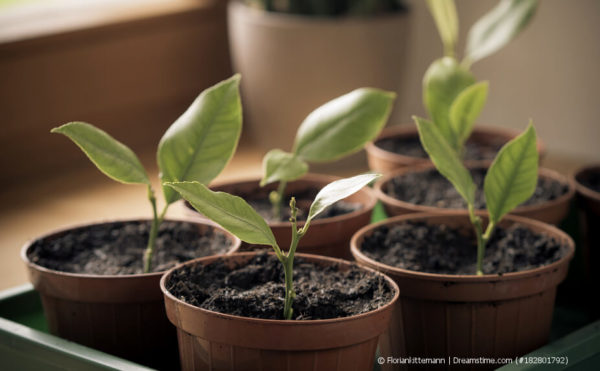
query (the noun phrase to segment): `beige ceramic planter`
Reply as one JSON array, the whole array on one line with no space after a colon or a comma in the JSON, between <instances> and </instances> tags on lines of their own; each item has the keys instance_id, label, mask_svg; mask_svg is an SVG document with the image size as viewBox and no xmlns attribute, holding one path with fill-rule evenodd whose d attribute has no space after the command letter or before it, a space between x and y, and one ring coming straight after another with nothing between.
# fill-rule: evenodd
<instances>
[{"instance_id":1,"label":"beige ceramic planter","mask_svg":"<svg viewBox=\"0 0 600 371\"><path fill-rule=\"evenodd\" d=\"M362 227L370 223L373 209L377 201L375 194L369 187L365 187L359 191L345 199L348 202L361 204L360 209L350 213L328 218L313 220L307 234L301 239L297 252L315 254L347 259L351 259L349 244L352 234ZM219 184L209 187L215 191L221 191L240 196L244 198L250 196L254 197L261 196L266 198L270 192L277 188L277 184L273 183L262 188L259 186L260 178L250 180ZM308 189L319 190L331 182L341 178L325 175L309 174L300 179L287 184L286 191L287 195L296 195ZM268 222L281 249L287 250L291 242L292 235L290 222ZM206 220L203 216L197 212L188 203L183 203L187 216ZM248 248L248 244L242 244L243 247ZM302 221L299 226L303 225Z\"/></svg>"},{"instance_id":2,"label":"beige ceramic planter","mask_svg":"<svg viewBox=\"0 0 600 371\"><path fill-rule=\"evenodd\" d=\"M390 126L384 129L377 139L373 142L368 143L365 148L367 152L367 157L370 169L378 172L387 173L408 166L431 163L428 158L414 157L399 154L388 151L376 145L379 140L393 138L414 138L418 141L418 131L414 124ZM521 133L517 130L496 126L487 126L478 124L475 127L469 141L485 144L502 144L507 142ZM541 160L545 154L545 144L538 138L538 151Z\"/></svg>"},{"instance_id":3,"label":"beige ceramic planter","mask_svg":"<svg viewBox=\"0 0 600 371\"><path fill-rule=\"evenodd\" d=\"M543 178L552 179L568 186L567 192L561 196L553 200L533 205L520 206L514 209L510 214L525 217L551 224L558 225L567 216L573 199L575 195L575 185L572 180L552 170L544 168L539 168L539 176ZM458 209L451 209L419 205L400 200L391 196L384 191L389 183L392 179L409 173L429 171L436 168L432 163L426 163L425 164L415 165L402 168L389 173L378 181L373 187L378 199L382 201L387 214L390 216L397 216L411 213L424 212L441 214L454 213ZM480 161L482 162L471 162L467 164L467 168L473 168L488 167L490 162Z\"/></svg>"},{"instance_id":4,"label":"beige ceramic planter","mask_svg":"<svg viewBox=\"0 0 600 371\"><path fill-rule=\"evenodd\" d=\"M364 238L382 225L390 226L411 221L446 225L459 228L471 228L467 212L456 212L451 215L435 215L423 213L400 216L363 228L353 236L351 246L352 254L359 263L378 270L394 279L400 288L401 296L392 319L389 332L380 340L380 350L384 356L405 357L487 357L491 358L520 356L538 348L548 341L557 286L567 276L568 264L574 254L574 243L570 237L553 226L524 218L507 216L500 224L506 226L517 222L536 232L545 233L555 238L568 247L568 253L562 259L549 265L531 270L500 275L451 275L424 273L392 267L373 260L362 253L361 248Z\"/></svg>"},{"instance_id":5,"label":"beige ceramic planter","mask_svg":"<svg viewBox=\"0 0 600 371\"><path fill-rule=\"evenodd\" d=\"M407 12L368 18L335 18L298 16L258 10L248 7L241 2L231 1L228 10L228 22L231 57L234 70L242 74L241 90L245 117L245 130L259 146L265 149L279 148L286 149L291 148L298 126L309 113L327 101L357 88L367 86L398 92L401 85L409 18Z\"/></svg>"},{"instance_id":6,"label":"beige ceramic planter","mask_svg":"<svg viewBox=\"0 0 600 371\"><path fill-rule=\"evenodd\" d=\"M291 371L372 370L379 337L387 328L394 304L398 298L398 287L390 278L384 277L395 293L391 301L378 309L358 315L337 319L299 321L291 320L270 320L236 316L206 310L188 304L176 298L166 290L166 283L178 266L167 272L161 281L167 313L170 321L177 327L181 365L183 370L287 370ZM311 255L297 254L297 256L324 266L336 265L343 270L350 268L351 263L343 260ZM224 258L232 267L241 265L252 258L256 253L236 253ZM185 265L209 264L219 258L210 256L185 263Z\"/></svg>"},{"instance_id":7,"label":"beige ceramic planter","mask_svg":"<svg viewBox=\"0 0 600 371\"><path fill-rule=\"evenodd\" d=\"M93 348L147 365L160 368L171 367L177 360L176 333L167 319L159 283L164 272L128 275L97 275L66 273L45 268L30 261L27 253L35 241L30 241L24 245L21 251L22 258L26 263L29 277L34 287L40 294L50 333ZM222 229L205 223L191 220L177 220L196 224L200 232L216 228L228 237L231 242L230 254L239 248L240 240ZM115 222L104 222L73 227L55 231L37 239L51 240L67 233L71 233L88 228L92 225L115 223ZM123 220L118 222L136 222L139 220Z\"/></svg>"}]
</instances>

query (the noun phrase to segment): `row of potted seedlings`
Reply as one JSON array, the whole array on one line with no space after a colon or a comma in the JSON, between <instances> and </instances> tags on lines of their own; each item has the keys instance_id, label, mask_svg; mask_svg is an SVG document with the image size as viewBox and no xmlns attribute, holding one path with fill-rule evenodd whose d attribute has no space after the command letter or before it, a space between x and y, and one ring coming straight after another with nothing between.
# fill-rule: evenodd
<instances>
[{"instance_id":1,"label":"row of potted seedlings","mask_svg":"<svg viewBox=\"0 0 600 371\"><path fill-rule=\"evenodd\" d=\"M466 64L454 61L455 30L442 27L449 12L435 8L448 3L432 1L430 5L445 44L446 56L433 64L424 79L424 100L432 121L417 118L409 136L382 134L395 94L371 88L358 89L316 108L300 125L291 152L275 149L265 154L262 178L207 187L232 158L241 132L242 114L238 75L205 90L165 133L156 151L165 208L158 210L156 194L140 161L130 149L94 126L76 121L52 130L73 140L103 173L120 182L145 185L153 215L151 219L101 223L53 232L26 244L22 253L35 287L40 293L51 333L151 366L171 370L180 360L182 369L372 369L377 346L383 356L455 357L514 357L539 347L548 340L556 287L565 277L575 248L572 239L555 227L565 215L574 192L574 182L537 166L542 147L531 124L521 135L481 133L472 127L487 97L487 83L476 83L466 66L505 45L527 22L535 6L499 7L475 25ZM411 146L414 159L394 165L369 164L387 175L364 174L344 179L308 173L310 163L337 160L366 146L381 153ZM498 28L488 28L510 15L522 22L509 22L515 29L498 44ZM393 218L368 226L378 197ZM188 210L189 220L165 220L167 208L178 202ZM598 178L586 173L578 182L597 188ZM476 138L484 138L486 150L476 146ZM364 186L376 180L374 190Z\"/></svg>"}]
</instances>

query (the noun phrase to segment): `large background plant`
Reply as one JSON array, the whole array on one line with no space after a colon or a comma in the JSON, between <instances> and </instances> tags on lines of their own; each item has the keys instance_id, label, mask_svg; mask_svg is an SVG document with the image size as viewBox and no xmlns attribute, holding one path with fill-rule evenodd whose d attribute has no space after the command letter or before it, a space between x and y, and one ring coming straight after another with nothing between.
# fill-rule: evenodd
<instances>
[{"instance_id":1,"label":"large background plant","mask_svg":"<svg viewBox=\"0 0 600 371\"><path fill-rule=\"evenodd\" d=\"M466 48L462 61L459 62L456 47L458 39L459 23L454 0L426 0L437 27L444 47L444 57L436 60L428 67L423 79L423 103L430 117L450 145L462 156L465 141L469 138L474 124L486 101L488 92L488 82L477 82L470 68L472 64L494 53L506 45L525 28L533 16L537 7L537 0L500 0L497 6L478 20L468 32Z\"/></svg>"},{"instance_id":2,"label":"large background plant","mask_svg":"<svg viewBox=\"0 0 600 371\"><path fill-rule=\"evenodd\" d=\"M237 145L241 131L242 115L239 87L240 75L235 76L203 91L186 111L166 131L158 145L157 158L161 182L184 181L197 181L207 184L217 176L231 159ZM59 133L68 137L79 146L100 171L116 181L127 184L141 184L147 186L147 196L151 204L153 217L146 250L144 256L144 273L150 272L157 234L169 206L180 198L179 194L169 187L163 187L165 204L161 212L157 210L156 196L146 170L132 150L103 131L89 124L82 122L71 122L51 130L55 133Z\"/></svg>"}]
</instances>

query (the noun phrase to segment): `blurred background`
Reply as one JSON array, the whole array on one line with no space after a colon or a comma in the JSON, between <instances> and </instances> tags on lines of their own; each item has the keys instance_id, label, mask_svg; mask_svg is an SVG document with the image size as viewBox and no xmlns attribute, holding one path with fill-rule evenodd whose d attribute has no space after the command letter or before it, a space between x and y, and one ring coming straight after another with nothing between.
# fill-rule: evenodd
<instances>
[{"instance_id":1,"label":"blurred background","mask_svg":"<svg viewBox=\"0 0 600 371\"><path fill-rule=\"evenodd\" d=\"M0 110L3 129L0 134L0 185L0 289L26 282L25 270L17 254L25 241L60 226L112 218L150 216L143 187L116 184L97 171L69 140L49 133L51 128L69 121L87 121L105 130L137 152L148 169L156 174L154 151L163 132L203 89L231 75L238 65L232 64L228 32L241 32L227 22L226 0L0 0ZM597 91L600 84L600 3L596 0L542 0L530 26L503 50L475 64L472 69L478 80L490 80L490 95L479 122L522 130L531 117L549 152L544 165L569 174L581 165L600 161L600 96ZM381 39L367 31L348 29L374 46L362 54L376 56L374 67L356 56L357 72L348 72L352 61L345 55L343 42L325 45L337 66L318 73L319 81L300 78L302 72L324 68L326 61L314 56L300 67L292 67L291 62L301 60L304 50L284 32L271 31L280 44L296 45L296 54L288 54L289 68L278 66L278 60L261 60L261 45L251 46L242 33L235 40L258 51L258 63L264 65L267 77L242 77L242 92L248 93L246 84L260 82L267 86L276 80L283 84L272 99L265 93L242 97L253 105L252 111L274 112L295 110L292 116L268 128L266 136L259 122L246 121L239 151L220 179L246 177L259 174L261 157L273 142L288 150L295 129L305 115L321 103L362 85L364 81L379 81L377 86L399 92L390 125L409 124L411 114L425 115L421 100L421 78L431 62L442 55L442 44L423 0L405 0L406 9L399 24L383 16L371 28L392 27ZM467 31L474 22L498 2L494 0L456 0L461 24L459 51L463 50ZM317 170L340 173L367 169L363 153L348 161ZM308 80L311 91L297 98L296 80ZM337 74L351 77L334 86L327 81ZM320 23L312 40L318 45ZM340 18L336 34L344 34ZM169 216L177 216L180 210L172 209ZM374 49L377 44L385 45L378 52Z\"/></svg>"}]
</instances>

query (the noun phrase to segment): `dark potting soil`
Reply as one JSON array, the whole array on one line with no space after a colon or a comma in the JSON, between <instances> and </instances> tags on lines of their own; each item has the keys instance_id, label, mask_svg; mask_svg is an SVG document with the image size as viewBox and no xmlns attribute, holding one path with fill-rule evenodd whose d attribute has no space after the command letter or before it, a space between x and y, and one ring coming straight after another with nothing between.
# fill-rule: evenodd
<instances>
[{"instance_id":1,"label":"dark potting soil","mask_svg":"<svg viewBox=\"0 0 600 371\"><path fill-rule=\"evenodd\" d=\"M596 192L600 192L600 171L597 171L593 172L591 171L586 173L585 176L578 177L578 181L583 185L588 188Z\"/></svg>"},{"instance_id":2,"label":"dark potting soil","mask_svg":"<svg viewBox=\"0 0 600 371\"><path fill-rule=\"evenodd\" d=\"M383 190L387 194L399 200L418 205L458 209L466 208L466 203L449 181L436 170L431 170L405 174L391 179ZM549 178L539 177L536 189L531 197L519 206L533 205L556 199L568 192L568 185ZM484 179L487 169L480 168L470 170L474 181L477 186L475 209L484 209L486 205L483 189Z\"/></svg>"},{"instance_id":3,"label":"dark potting soil","mask_svg":"<svg viewBox=\"0 0 600 371\"><path fill-rule=\"evenodd\" d=\"M230 270L220 258L208 266L196 265L183 267L174 272L167 284L168 291L178 298L192 305L217 312L247 317L267 319L282 319L285 293L283 267L274 255L258 254L245 265ZM394 292L381 275L359 269L355 266L344 272L338 270L337 266L322 267L297 257L294 262L294 288L296 295L293 305L293 317L297 320L309 320L345 317L374 310L386 304L393 298Z\"/></svg>"},{"instance_id":4,"label":"dark potting soil","mask_svg":"<svg viewBox=\"0 0 600 371\"><path fill-rule=\"evenodd\" d=\"M392 227L383 226L375 230L373 234L366 237L361 246L362 252L369 257L384 264L404 269L422 272L444 274L476 274L477 247L476 240L471 228L461 230L442 225L429 225L423 222L410 222ZM516 224L508 228L497 227L486 247L482 270L486 274L501 274L532 269L552 263L563 257L568 250L555 239L544 234L535 233L521 225Z\"/></svg>"},{"instance_id":5,"label":"dark potting soil","mask_svg":"<svg viewBox=\"0 0 600 371\"><path fill-rule=\"evenodd\" d=\"M31 261L43 267L64 272L103 275L122 275L143 273L143 255L147 242L151 222L136 222L119 222L95 225L71 231L51 240L42 239L35 241L29 251L28 256ZM152 272L164 271L180 263L194 258L225 253L230 249L230 242L222 232L208 230L203 235L193 223L163 221L156 240L156 247L153 258Z\"/></svg>"},{"instance_id":6,"label":"dark potting soil","mask_svg":"<svg viewBox=\"0 0 600 371\"><path fill-rule=\"evenodd\" d=\"M386 138L376 141L375 145L387 151L406 156L426 159L428 156L421 144L418 136L412 137L396 137ZM497 142L483 143L470 140L466 141L464 160L493 160L500 149L505 143L505 141L499 138Z\"/></svg>"}]
</instances>

